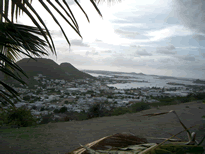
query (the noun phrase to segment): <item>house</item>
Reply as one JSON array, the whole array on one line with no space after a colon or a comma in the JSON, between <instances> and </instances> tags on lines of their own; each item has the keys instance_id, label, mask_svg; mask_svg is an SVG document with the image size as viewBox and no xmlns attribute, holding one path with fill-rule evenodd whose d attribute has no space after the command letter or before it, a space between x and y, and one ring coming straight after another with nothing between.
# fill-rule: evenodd
<instances>
[{"instance_id":1,"label":"house","mask_svg":"<svg viewBox=\"0 0 205 154\"><path fill-rule=\"evenodd\" d=\"M158 100L153 99L149 99L145 101L148 103L152 103L159 102Z\"/></svg>"},{"instance_id":2,"label":"house","mask_svg":"<svg viewBox=\"0 0 205 154\"><path fill-rule=\"evenodd\" d=\"M86 94L86 97L89 98L91 97L91 94Z\"/></svg>"},{"instance_id":3,"label":"house","mask_svg":"<svg viewBox=\"0 0 205 154\"><path fill-rule=\"evenodd\" d=\"M15 104L15 107L19 108L23 106L26 106L28 104L26 103L19 103Z\"/></svg>"}]
</instances>

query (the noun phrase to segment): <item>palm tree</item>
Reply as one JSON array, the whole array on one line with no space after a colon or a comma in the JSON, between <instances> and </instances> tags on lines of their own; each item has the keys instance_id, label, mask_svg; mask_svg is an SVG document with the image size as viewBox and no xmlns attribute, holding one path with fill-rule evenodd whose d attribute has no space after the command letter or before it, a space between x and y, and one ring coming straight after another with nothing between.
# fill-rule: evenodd
<instances>
[{"instance_id":1,"label":"palm tree","mask_svg":"<svg viewBox=\"0 0 205 154\"><path fill-rule=\"evenodd\" d=\"M44 55L48 55L48 52L45 47L49 47L52 53L56 55L55 46L51 35L49 31L40 14L38 14L37 9L32 6L32 0L0 0L0 71L6 75L16 80L25 85L26 84L21 78L20 73L26 76L22 69L16 64L16 60L20 57L20 53L35 60L35 58L40 57ZM66 0L59 1L59 0L52 1L48 0L47 1L39 0L38 3L44 7L44 8L50 15L61 30L65 38L70 46L70 43L68 38L60 24L49 7L52 7L67 23L82 39L82 37L79 30L79 26L71 9L66 1ZM10 86L4 82L0 80L0 86L3 86L5 90L0 90L0 97L2 103L10 103L13 107L14 105L10 99L10 98L14 97L18 99L18 93ZM16 18L16 22L21 13L25 13L32 21L36 27L20 24L14 23L14 18ZM90 1L100 16L102 17L102 14L96 5L103 0L90 0ZM89 23L89 19L86 13L77 0L74 0L86 17ZM109 3L115 0L108 0ZM61 7L60 11L57 7ZM41 35L44 38L40 38ZM118 0L116 1L122 1Z\"/></svg>"}]
</instances>

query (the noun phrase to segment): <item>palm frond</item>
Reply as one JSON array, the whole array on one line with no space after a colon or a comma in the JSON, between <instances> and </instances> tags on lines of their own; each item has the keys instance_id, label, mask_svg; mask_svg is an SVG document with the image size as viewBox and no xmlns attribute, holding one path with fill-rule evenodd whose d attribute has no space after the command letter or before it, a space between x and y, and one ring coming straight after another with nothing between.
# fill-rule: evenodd
<instances>
[{"instance_id":1,"label":"palm frond","mask_svg":"<svg viewBox=\"0 0 205 154\"><path fill-rule=\"evenodd\" d=\"M40 57L43 55L48 55L48 52L45 47L49 47L52 53L56 55L56 51L54 43L51 35L46 25L43 21L42 16L37 12L38 8L34 8L32 5L32 0L0 0L0 71L6 75L16 80L23 84L26 84L21 78L19 74L20 73L27 77L23 71L16 63L17 59L20 58L20 54L22 54L33 59L36 57ZM65 38L69 45L70 45L69 39L65 33L63 28L49 8L50 5L68 24L82 39L82 37L80 33L78 24L66 0L59 1L59 0L52 1L48 0L47 1L39 0L39 4L47 11L61 30ZM2 85L11 95L4 91L0 90L0 97L6 101L12 104L12 102L8 99L13 96L17 97L18 94L13 88L1 81L0 80L0 85ZM17 20L22 13L25 13L31 20L36 27L33 27L14 23L14 17ZM90 1L97 11L102 18L102 15L96 4L97 0L90 0ZM85 15L89 23L88 16L77 0L74 1ZM55 6L59 6L62 10L60 10ZM98 0L98 3L101 1L103 0ZM110 2L115 0L109 0ZM66 16L63 14L65 12ZM41 35L43 39L40 38ZM70 19L71 21L67 20Z\"/></svg>"}]
</instances>

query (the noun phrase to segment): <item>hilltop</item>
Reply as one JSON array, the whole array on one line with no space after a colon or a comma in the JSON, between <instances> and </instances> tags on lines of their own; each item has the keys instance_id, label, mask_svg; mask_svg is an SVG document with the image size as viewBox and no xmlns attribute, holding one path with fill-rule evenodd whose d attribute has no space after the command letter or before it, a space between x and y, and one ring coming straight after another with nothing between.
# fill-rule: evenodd
<instances>
[{"instance_id":1,"label":"hilltop","mask_svg":"<svg viewBox=\"0 0 205 154\"><path fill-rule=\"evenodd\" d=\"M95 77L80 71L72 65L69 63L63 63L59 65L57 63L50 59L42 58L35 58L35 60L34 60L30 58L25 58L17 62L17 65L19 65L27 75L29 78L29 79L22 75L22 79L29 83L34 82L35 82L33 78L33 77L39 75L37 74L41 74L47 78L45 79L63 79L69 81L71 81L75 79L79 79L90 78L95 79ZM0 78L3 78L3 74L0 72L1 73ZM6 80L9 82L12 80L10 79Z\"/></svg>"}]
</instances>

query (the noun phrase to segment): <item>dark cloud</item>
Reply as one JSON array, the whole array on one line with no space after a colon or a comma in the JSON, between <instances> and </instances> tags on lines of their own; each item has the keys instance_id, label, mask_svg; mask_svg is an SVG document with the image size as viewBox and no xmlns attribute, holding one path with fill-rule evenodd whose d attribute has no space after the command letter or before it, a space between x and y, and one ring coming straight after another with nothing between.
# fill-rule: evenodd
<instances>
[{"instance_id":1,"label":"dark cloud","mask_svg":"<svg viewBox=\"0 0 205 154\"><path fill-rule=\"evenodd\" d=\"M78 46L89 47L89 45L82 42L82 40L81 40L73 39L75 40L71 40L70 42L72 46Z\"/></svg>"},{"instance_id":2,"label":"dark cloud","mask_svg":"<svg viewBox=\"0 0 205 154\"><path fill-rule=\"evenodd\" d=\"M182 56L178 57L180 59L186 61L195 61L195 57L187 55L186 56Z\"/></svg>"},{"instance_id":3,"label":"dark cloud","mask_svg":"<svg viewBox=\"0 0 205 154\"><path fill-rule=\"evenodd\" d=\"M115 33L116 33L122 36L129 38L134 38L138 35L140 34L138 32L128 31L117 29L115 29Z\"/></svg>"},{"instance_id":4,"label":"dark cloud","mask_svg":"<svg viewBox=\"0 0 205 154\"><path fill-rule=\"evenodd\" d=\"M204 40L205 40L205 36L203 35L193 35L193 38L199 41Z\"/></svg>"},{"instance_id":5,"label":"dark cloud","mask_svg":"<svg viewBox=\"0 0 205 154\"><path fill-rule=\"evenodd\" d=\"M132 54L136 57L145 56L152 56L152 54L147 52L146 49L141 48L140 46L132 45L131 46L131 50L134 50L134 54Z\"/></svg>"},{"instance_id":6,"label":"dark cloud","mask_svg":"<svg viewBox=\"0 0 205 154\"><path fill-rule=\"evenodd\" d=\"M169 45L167 46L157 47L156 52L159 53L164 54L168 54L171 55L169 54L173 55L177 53L176 52L175 50L174 52L175 48L173 45Z\"/></svg>"},{"instance_id":7,"label":"dark cloud","mask_svg":"<svg viewBox=\"0 0 205 154\"><path fill-rule=\"evenodd\" d=\"M175 0L173 1L174 3L173 8L176 14L176 15L182 24L186 27L196 32L205 34L205 1L203 0Z\"/></svg>"}]
</instances>

